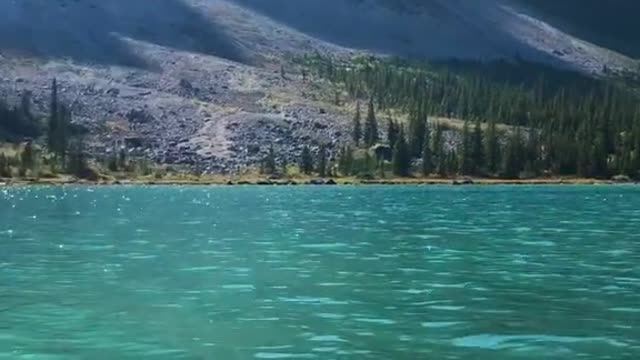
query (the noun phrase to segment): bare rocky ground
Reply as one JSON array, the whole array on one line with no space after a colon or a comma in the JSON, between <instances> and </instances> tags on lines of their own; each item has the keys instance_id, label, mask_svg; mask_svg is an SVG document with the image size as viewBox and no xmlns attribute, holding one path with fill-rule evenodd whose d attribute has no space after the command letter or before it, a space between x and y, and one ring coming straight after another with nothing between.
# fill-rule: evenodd
<instances>
[{"instance_id":1,"label":"bare rocky ground","mask_svg":"<svg viewBox=\"0 0 640 360\"><path fill-rule=\"evenodd\" d=\"M316 36L317 29L306 31L247 5L261 2L253 0L157 0L152 13L148 12L149 2L140 1L50 0L46 3L24 0L0 6L0 38L0 97L16 100L25 91L31 91L35 109L46 112L52 78L58 79L61 98L72 106L75 121L89 130L89 149L97 156L107 156L123 145L132 156L144 157L160 163L183 165L214 173L234 173L258 164L272 144L278 155L294 163L304 144L327 145L333 154L341 144L348 142L352 105L336 106L332 104L333 92L319 80L304 81L294 68L286 64L286 78L279 76L284 55L318 52L347 55L362 51L394 53L396 43L412 49L443 55L470 55L448 45L469 43L479 47L481 38L491 38L491 33L510 28L509 39L518 39L518 46L492 41L488 41L482 56L501 56L525 46L550 59L590 72L598 72L604 64L614 69L627 67L631 60L621 55L592 45L561 32L549 25L505 6L500 6L481 16L477 12L481 7L459 0L451 1L433 0L445 13L400 15L373 6L374 2L368 0L366 8L340 7L342 12L331 19L325 1L277 0L282 6L310 5L292 16L316 16L324 21L319 27L349 30L349 9L373 11L353 18L359 25L373 31L383 25L380 21L394 20L388 32L375 32L375 40L389 46L369 47L370 39L354 37L351 43L330 42L328 37ZM44 18L53 23L34 27L31 38L13 42L8 31L30 26ZM33 2L29 17L38 9L44 13L24 24L11 22L27 16L19 6ZM218 32L203 37L194 24L210 22L225 36L218 39ZM441 28L447 30L422 42L421 31L430 34ZM121 53L131 62L120 63L110 55ZM217 48L209 49L209 36L216 36ZM94 26L102 31L78 38ZM439 21L423 28L422 23L437 17ZM444 21L442 15L455 16L450 23ZM481 0L482 5L494 4L495 0Z\"/></svg>"},{"instance_id":2,"label":"bare rocky ground","mask_svg":"<svg viewBox=\"0 0 640 360\"><path fill-rule=\"evenodd\" d=\"M349 109L333 106L321 100L328 85L319 80L303 80L294 67L285 67L286 75L282 79L279 64L265 63L259 67L229 61L215 57L181 52L147 44L137 44L137 48L157 61L161 71L150 71L132 68L89 66L70 62L29 60L19 58L3 59L0 68L0 97L14 99L24 92L31 92L35 108L43 113L47 111L52 79L57 78L61 98L72 106L75 122L89 129L89 149L97 156L107 156L123 146L131 156L148 158L159 163L192 166L206 172L237 172L249 166L257 165L272 144L279 157L286 157L289 162L297 161L303 144L310 144L316 151L320 144L326 144L332 152L340 144L348 141Z\"/></svg>"}]
</instances>

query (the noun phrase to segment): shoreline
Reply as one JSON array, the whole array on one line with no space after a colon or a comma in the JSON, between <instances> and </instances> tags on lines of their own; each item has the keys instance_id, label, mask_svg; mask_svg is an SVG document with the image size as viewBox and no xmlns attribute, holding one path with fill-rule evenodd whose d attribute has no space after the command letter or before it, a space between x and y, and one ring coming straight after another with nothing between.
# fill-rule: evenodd
<instances>
[{"instance_id":1,"label":"shoreline","mask_svg":"<svg viewBox=\"0 0 640 360\"><path fill-rule=\"evenodd\" d=\"M419 186L434 185L470 186L526 185L640 185L640 182L628 181L623 182L619 181L583 178L546 178L524 179L461 178L412 178L378 179L367 180L351 178L300 178L280 179L229 177L188 179L138 179L104 180L93 181L71 178L31 179L0 179L0 187L23 186L60 186L71 185L94 186L334 186L409 185Z\"/></svg>"}]
</instances>

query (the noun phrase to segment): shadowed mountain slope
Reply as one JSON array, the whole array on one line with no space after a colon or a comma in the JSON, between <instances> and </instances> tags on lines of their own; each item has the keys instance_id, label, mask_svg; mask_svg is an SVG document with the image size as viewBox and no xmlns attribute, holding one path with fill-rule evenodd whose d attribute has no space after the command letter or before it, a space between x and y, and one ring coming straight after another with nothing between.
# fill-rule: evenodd
<instances>
[{"instance_id":1,"label":"shadowed mountain slope","mask_svg":"<svg viewBox=\"0 0 640 360\"><path fill-rule=\"evenodd\" d=\"M216 56L236 61L245 61L242 53L233 42L215 23L181 0L46 0L7 0L0 3L0 51L44 58L69 58L77 61L130 66L148 66L148 59L142 59L136 51L123 42L123 37L186 51Z\"/></svg>"}]
</instances>

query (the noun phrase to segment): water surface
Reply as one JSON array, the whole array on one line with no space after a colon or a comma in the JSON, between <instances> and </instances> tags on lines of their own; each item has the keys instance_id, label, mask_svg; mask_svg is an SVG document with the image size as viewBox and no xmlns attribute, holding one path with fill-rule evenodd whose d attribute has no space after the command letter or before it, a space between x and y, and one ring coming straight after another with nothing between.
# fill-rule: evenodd
<instances>
[{"instance_id":1,"label":"water surface","mask_svg":"<svg viewBox=\"0 0 640 360\"><path fill-rule=\"evenodd\" d=\"M33 187L0 189L0 359L548 359L640 359L640 188L604 186L474 187L380 187L259 188L255 187Z\"/></svg>"}]
</instances>

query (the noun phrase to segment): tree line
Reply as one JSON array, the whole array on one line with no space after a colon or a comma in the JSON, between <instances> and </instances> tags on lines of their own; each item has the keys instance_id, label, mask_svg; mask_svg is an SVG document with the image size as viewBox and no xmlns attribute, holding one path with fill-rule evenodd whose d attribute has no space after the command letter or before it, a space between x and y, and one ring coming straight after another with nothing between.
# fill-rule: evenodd
<instances>
[{"instance_id":1,"label":"tree line","mask_svg":"<svg viewBox=\"0 0 640 360\"><path fill-rule=\"evenodd\" d=\"M612 80L591 78L580 74L522 60L482 62L464 61L434 62L412 62L405 60L364 57L342 60L316 54L299 60L306 70L341 87L354 99L368 101L367 115L363 122L359 105L353 120L352 137L356 147L372 147L384 132L377 128L382 122L374 112L400 112L407 115L407 121L387 120L386 139L401 163L423 162L422 168L441 174L509 177L551 175L568 175L603 178L618 174L637 177L640 170L640 104L634 91ZM451 135L451 130L429 119L434 117L453 118L465 122L462 130L457 132L455 146L441 138L444 134Z\"/></svg>"},{"instance_id":2,"label":"tree line","mask_svg":"<svg viewBox=\"0 0 640 360\"><path fill-rule=\"evenodd\" d=\"M47 165L52 174L61 171L81 177L87 176L88 171L87 158L82 137L72 125L72 116L70 108L58 98L58 82L54 79L52 83L48 114L44 118L36 116L32 111L30 93L26 92L22 95L21 100L16 106L8 106L5 102L0 102L0 135L14 143L19 142L24 143L19 153L12 157L0 152L0 177L12 177L12 168L18 168L18 176L25 177L29 172L34 173L36 168L42 165ZM45 138L44 151L33 145L44 132Z\"/></svg>"}]
</instances>

